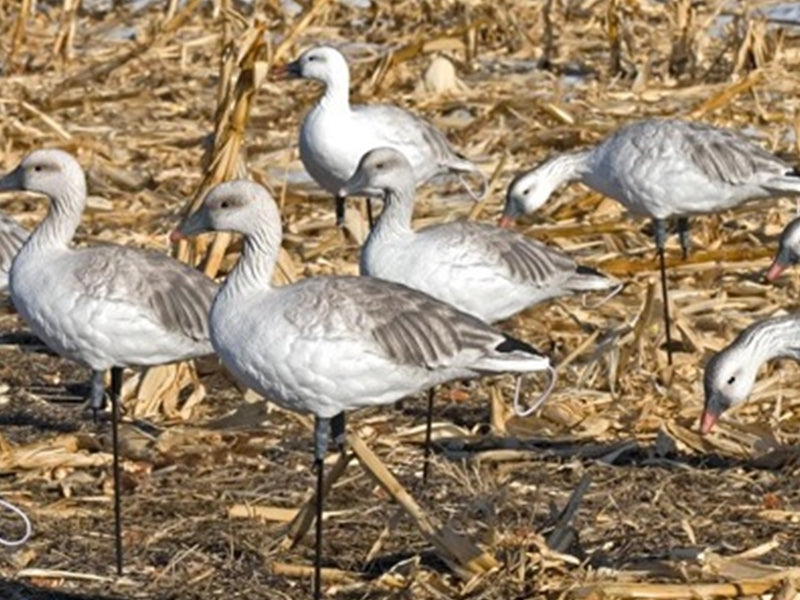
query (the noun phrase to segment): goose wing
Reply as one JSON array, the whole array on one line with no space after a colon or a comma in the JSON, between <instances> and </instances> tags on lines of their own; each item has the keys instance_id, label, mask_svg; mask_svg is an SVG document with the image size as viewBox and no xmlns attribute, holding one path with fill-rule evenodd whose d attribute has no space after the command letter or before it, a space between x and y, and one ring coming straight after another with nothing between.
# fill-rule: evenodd
<instances>
[{"instance_id":1,"label":"goose wing","mask_svg":"<svg viewBox=\"0 0 800 600\"><path fill-rule=\"evenodd\" d=\"M75 259L80 263L75 270L83 294L92 298L129 305L141 313L147 314L167 331L181 334L193 340L208 340L208 317L211 305L218 288L215 282L196 269L164 254L152 251L110 245L87 248L74 254Z\"/></svg>"}]
</instances>

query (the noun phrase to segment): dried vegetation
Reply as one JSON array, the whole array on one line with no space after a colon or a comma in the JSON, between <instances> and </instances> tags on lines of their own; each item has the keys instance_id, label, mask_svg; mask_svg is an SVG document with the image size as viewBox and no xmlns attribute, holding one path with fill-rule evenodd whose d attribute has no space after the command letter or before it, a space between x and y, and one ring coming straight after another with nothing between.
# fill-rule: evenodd
<instances>
[{"instance_id":1,"label":"dried vegetation","mask_svg":"<svg viewBox=\"0 0 800 600\"><path fill-rule=\"evenodd\" d=\"M85 0L0 2L0 139L4 169L35 147L54 144L76 153L89 172L91 198L78 243L114 242L167 249L166 234L214 182L245 172L271 188L283 207L287 237L279 275L283 281L327 272L354 273L364 218L351 214L347 241L333 226L332 203L303 178L296 151L297 123L318 92L312 84L271 82L268 69L316 41L344 44L354 63L353 92L357 100L398 102L429 117L492 178L492 194L471 216L494 220L511 174L557 152L592 143L623 123L644 116L681 116L744 130L770 149L796 162L800 42L794 29L767 22L759 11L773 2L598 0L373 2L368 9L333 1L286 3L256 0L254 7L223 0L118 4L112 11ZM440 390L433 480L426 490L419 484L422 402L407 401L404 410L365 411L352 416L351 425L420 503L401 497L401 509L364 469L343 465L326 507L327 592L335 598L583 598L794 597L800 556L800 388L797 365L784 361L765 368L750 402L705 439L696 434L704 360L753 320L794 308L800 285L796 271L771 287L760 280L778 233L794 211L790 199L694 220L694 254L684 263L672 241L671 281L676 331L682 345L673 369L666 366L649 225L625 216L618 205L577 185L558 193L526 231L630 282L622 294L595 310L572 298L531 310L503 326L551 353L560 373L556 393L537 416L512 419L506 407L510 381L485 382ZM0 492L32 515L36 535L22 550L0 553L0 595L7 598L92 598L299 598L309 594L311 546L285 543L286 524L311 490L309 421L243 397L210 360L196 366L157 368L127 380L124 434L126 578L112 578L109 434L87 423L79 408L85 371L42 351L9 309L0 318L0 424ZM215 274L225 274L240 248L223 237L171 250ZM425 518L436 536L458 531L486 551L467 568L420 533ZM470 212L467 203L441 200L442 186L423 191L416 216L420 225ZM4 197L2 208L32 227L46 210L38 198ZM364 458L374 476L387 485L374 459ZM0 514L0 531L14 531L15 522Z\"/></svg>"}]
</instances>

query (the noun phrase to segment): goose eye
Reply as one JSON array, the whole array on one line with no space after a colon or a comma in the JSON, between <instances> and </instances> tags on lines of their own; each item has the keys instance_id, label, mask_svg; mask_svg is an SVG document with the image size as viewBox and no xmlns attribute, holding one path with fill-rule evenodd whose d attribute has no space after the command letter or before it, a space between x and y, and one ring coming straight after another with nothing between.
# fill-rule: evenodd
<instances>
[{"instance_id":1,"label":"goose eye","mask_svg":"<svg viewBox=\"0 0 800 600\"><path fill-rule=\"evenodd\" d=\"M230 203L226 200L223 200L220 204L220 208L224 208L222 209L228 208L230 207Z\"/></svg>"},{"instance_id":2,"label":"goose eye","mask_svg":"<svg viewBox=\"0 0 800 600\"><path fill-rule=\"evenodd\" d=\"M34 167L34 171L39 172L41 172L43 169L42 165L35 165Z\"/></svg>"},{"instance_id":3,"label":"goose eye","mask_svg":"<svg viewBox=\"0 0 800 600\"><path fill-rule=\"evenodd\" d=\"M377 163L375 166L376 169L383 169L385 165L384 164L383 162L379 162L381 163Z\"/></svg>"},{"instance_id":4,"label":"goose eye","mask_svg":"<svg viewBox=\"0 0 800 600\"><path fill-rule=\"evenodd\" d=\"M527 189L523 190L523 195L526 196L529 194L531 188L525 188Z\"/></svg>"},{"instance_id":5,"label":"goose eye","mask_svg":"<svg viewBox=\"0 0 800 600\"><path fill-rule=\"evenodd\" d=\"M736 378L735 376L731 376L728 380L727 383L728 385L732 385L735 382Z\"/></svg>"}]
</instances>

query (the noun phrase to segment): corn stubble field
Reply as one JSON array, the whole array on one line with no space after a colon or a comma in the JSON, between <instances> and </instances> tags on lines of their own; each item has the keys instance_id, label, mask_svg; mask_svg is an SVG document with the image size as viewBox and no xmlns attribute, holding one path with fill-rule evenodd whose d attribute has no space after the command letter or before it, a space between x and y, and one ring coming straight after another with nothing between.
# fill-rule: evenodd
<instances>
[{"instance_id":1,"label":"corn stubble field","mask_svg":"<svg viewBox=\"0 0 800 600\"><path fill-rule=\"evenodd\" d=\"M495 222L512 175L554 153L591 144L626 121L647 116L679 116L743 130L796 165L800 42L793 30L768 24L752 9L772 3L610 1L374 2L367 8L333 1L299 3L292 12L275 0L256 1L254 6L225 2L122 4L111 10L92 2L1 1L0 166L7 171L30 149L55 145L75 153L88 172L91 200L77 243L113 242L172 251L223 277L241 248L227 237L169 249L166 235L213 182L244 173L266 184L282 204L286 233L280 275L283 282L323 273L355 273L364 220L353 210L345 237L333 225L332 202L303 177L296 146L299 120L320 92L316 84L272 81L268 71L313 43L348 44L354 100L398 103L428 117L492 179L489 199L474 209L447 183L423 189L416 213L418 226L463 215ZM351 414L350 427L384 462L427 514L410 515L354 460L325 500L326 592L335 598L641 598L748 597L794 598L800 570L800 386L796 364L780 360L763 370L752 399L704 439L697 433L704 361L753 320L794 309L800 285L796 271L773 286L761 282L778 234L794 213L793 200L748 205L732 213L693 219L693 254L683 263L675 239L668 245L675 333L682 347L667 367L650 225L625 215L619 205L576 184L560 191L523 230L628 283L621 294L596 309L573 297L532 309L501 326L549 353L560 374L556 391L539 414L522 419L511 416L511 379L454 385L437 392L436 451L429 486L421 484L424 399L409 399L401 409L368 410ZM0 317L0 494L28 511L36 528L32 540L18 551L0 551L0 595L4 598L301 598L310 595L311 535L291 549L284 542L288 521L312 489L310 420L281 411L235 388L212 359L191 367L153 369L127 379L123 433L126 577L114 578L109 426L92 424L81 405L89 372L45 352L7 305ZM468 537L496 559L496 566L453 569L418 528L421 519ZM42 198L4 195L1 208L32 228L47 210ZM3 511L0 531L9 536L19 524Z\"/></svg>"}]
</instances>

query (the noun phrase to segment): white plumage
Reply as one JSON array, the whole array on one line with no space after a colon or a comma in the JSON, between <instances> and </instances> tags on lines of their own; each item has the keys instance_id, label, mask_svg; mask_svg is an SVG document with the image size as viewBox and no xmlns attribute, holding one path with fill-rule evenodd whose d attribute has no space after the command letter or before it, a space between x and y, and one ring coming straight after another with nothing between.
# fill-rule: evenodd
<instances>
[{"instance_id":1,"label":"white plumage","mask_svg":"<svg viewBox=\"0 0 800 600\"><path fill-rule=\"evenodd\" d=\"M481 196L485 191L486 180L479 169L468 160L454 151L445 137L427 121L401 108L390 105L365 105L351 106L349 100L349 69L343 54L332 47L320 46L309 50L284 68L284 74L321 81L325 86L324 94L306 116L301 126L299 142L301 160L309 173L319 185L332 194L336 194L345 181L353 174L362 156L372 148L388 146L402 152L412 166L415 183L419 185L438 175L448 174L474 174L481 179Z\"/></svg>"}]
</instances>

